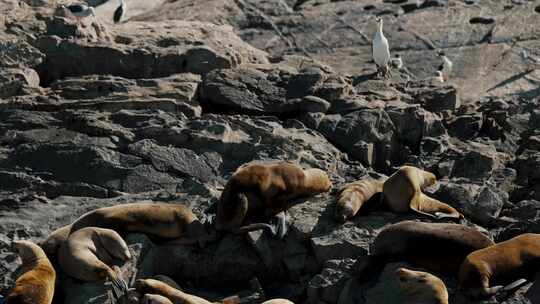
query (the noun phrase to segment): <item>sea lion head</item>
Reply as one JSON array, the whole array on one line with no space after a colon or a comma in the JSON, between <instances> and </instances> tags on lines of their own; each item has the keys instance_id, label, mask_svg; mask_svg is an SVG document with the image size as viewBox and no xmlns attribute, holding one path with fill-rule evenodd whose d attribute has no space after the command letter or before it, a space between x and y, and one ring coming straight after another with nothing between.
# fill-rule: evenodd
<instances>
[{"instance_id":1,"label":"sea lion head","mask_svg":"<svg viewBox=\"0 0 540 304\"><path fill-rule=\"evenodd\" d=\"M420 271L415 271L404 268L398 268L395 273L398 280L400 291L407 297L413 299L424 299L428 298L442 300L441 303L447 303L448 297L446 287L442 281L437 277L429 273Z\"/></svg>"},{"instance_id":2,"label":"sea lion head","mask_svg":"<svg viewBox=\"0 0 540 304\"><path fill-rule=\"evenodd\" d=\"M24 264L28 263L44 257L44 253L39 246L30 241L22 240L13 241L11 246L13 251L18 254Z\"/></svg>"},{"instance_id":3,"label":"sea lion head","mask_svg":"<svg viewBox=\"0 0 540 304\"><path fill-rule=\"evenodd\" d=\"M421 183L423 189L424 188L428 187L436 183L437 179L435 175L435 174L432 173L424 170L421 170L420 172L421 182L423 179L423 183Z\"/></svg>"},{"instance_id":4,"label":"sea lion head","mask_svg":"<svg viewBox=\"0 0 540 304\"><path fill-rule=\"evenodd\" d=\"M337 221L343 223L354 216L355 215L355 211L353 207L353 203L352 200L355 199L354 195L356 194L352 193L348 193L339 199L336 205L334 216Z\"/></svg>"}]
</instances>

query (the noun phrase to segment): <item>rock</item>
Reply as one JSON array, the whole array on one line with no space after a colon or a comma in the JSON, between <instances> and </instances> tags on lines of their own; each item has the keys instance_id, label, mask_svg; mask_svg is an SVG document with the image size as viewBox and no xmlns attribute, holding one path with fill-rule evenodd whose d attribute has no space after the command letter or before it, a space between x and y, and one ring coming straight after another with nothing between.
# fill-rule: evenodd
<instances>
[{"instance_id":1,"label":"rock","mask_svg":"<svg viewBox=\"0 0 540 304\"><path fill-rule=\"evenodd\" d=\"M164 77L179 73L189 73L204 74L216 68L232 68L244 63L267 63L266 55L262 52L253 48L242 41L233 33L230 27L212 25L203 23L177 21L162 23L154 23L150 26L144 23L130 22L128 26L117 27L117 31L122 33L122 40L116 39L118 44L102 43L90 43L79 40L66 40L56 36L44 36L36 42L37 47L46 55L46 60L39 66L38 71L41 75L46 75L43 79L43 83L50 83L60 78L68 76L78 76L94 74L108 74L129 78L149 78ZM168 35L158 36L154 33L168 33ZM80 58L86 59L81 62Z\"/></svg>"},{"instance_id":2,"label":"rock","mask_svg":"<svg viewBox=\"0 0 540 304\"><path fill-rule=\"evenodd\" d=\"M518 220L524 222L536 219L540 217L540 202L535 200L528 200L522 201L517 203L510 209L504 211L503 214L504 215Z\"/></svg>"},{"instance_id":3,"label":"rock","mask_svg":"<svg viewBox=\"0 0 540 304\"><path fill-rule=\"evenodd\" d=\"M446 131L442 123L442 119L436 114L426 111L419 107L415 106L404 108L399 108L393 109L391 108L387 111L397 131L397 136L400 142L407 146L414 151L418 151L420 148L420 144L424 136L438 137L446 134Z\"/></svg>"},{"instance_id":4,"label":"rock","mask_svg":"<svg viewBox=\"0 0 540 304\"><path fill-rule=\"evenodd\" d=\"M204 182L208 182L216 178L216 173L218 169L212 167L212 161L207 159L205 155L198 155L191 150L160 146L151 140L145 139L129 146L128 149L132 154L148 160L152 163L153 167L162 172L170 172L178 176L194 177Z\"/></svg>"},{"instance_id":5,"label":"rock","mask_svg":"<svg viewBox=\"0 0 540 304\"><path fill-rule=\"evenodd\" d=\"M452 111L457 109L460 105L460 99L457 87L451 86L446 87L431 88L423 88L418 90L414 92L410 92L411 96L415 102L420 103L427 111L434 112L442 112L448 110Z\"/></svg>"},{"instance_id":6,"label":"rock","mask_svg":"<svg viewBox=\"0 0 540 304\"><path fill-rule=\"evenodd\" d=\"M11 67L13 68L28 67L32 68L37 66L44 61L45 55L27 42L10 35L4 35L0 34L0 58L3 58L0 62L0 67Z\"/></svg>"},{"instance_id":7,"label":"rock","mask_svg":"<svg viewBox=\"0 0 540 304\"><path fill-rule=\"evenodd\" d=\"M514 166L517 170L518 174L518 181L520 184L532 186L534 184L540 179L540 172L536 169L540 163L540 153L536 151L530 150L525 150L522 154L518 156L515 162Z\"/></svg>"},{"instance_id":8,"label":"rock","mask_svg":"<svg viewBox=\"0 0 540 304\"><path fill-rule=\"evenodd\" d=\"M467 151L461 156L456 159L451 174L454 177L462 177L471 179L471 180L484 178L491 175L492 171L501 166L501 159L499 159L497 152L494 148L486 145L475 143L471 143L470 150Z\"/></svg>"},{"instance_id":9,"label":"rock","mask_svg":"<svg viewBox=\"0 0 540 304\"><path fill-rule=\"evenodd\" d=\"M314 82L307 81L304 87L300 86L301 77L309 78L311 74L297 74L293 71L284 69L277 65L272 68L265 66L214 71L208 74L203 81L202 92L202 97L210 107L217 111L253 114L293 115L302 113L325 112L330 108L330 104L327 100L339 98L330 93L328 84L322 83L318 80ZM336 84L335 89L340 86Z\"/></svg>"},{"instance_id":10,"label":"rock","mask_svg":"<svg viewBox=\"0 0 540 304\"><path fill-rule=\"evenodd\" d=\"M0 70L0 98L4 98L16 95L22 95L26 89L39 88L40 79L39 76L35 70L28 68L20 69L10 68Z\"/></svg>"},{"instance_id":11,"label":"rock","mask_svg":"<svg viewBox=\"0 0 540 304\"><path fill-rule=\"evenodd\" d=\"M465 140L473 138L477 136L480 131L482 127L483 119L481 113L477 113L473 114L456 116L448 121L448 131L451 135L459 138Z\"/></svg>"},{"instance_id":12,"label":"rock","mask_svg":"<svg viewBox=\"0 0 540 304\"><path fill-rule=\"evenodd\" d=\"M448 182L441 181L438 190L433 194L435 198L452 206L465 215L466 217L483 226L490 226L499 215L508 198L508 194L500 190L489 184L485 184L481 186L472 184L458 183L452 180Z\"/></svg>"},{"instance_id":13,"label":"rock","mask_svg":"<svg viewBox=\"0 0 540 304\"><path fill-rule=\"evenodd\" d=\"M540 127L540 110L536 109L530 113L529 123L529 127L532 129L539 129Z\"/></svg>"},{"instance_id":14,"label":"rock","mask_svg":"<svg viewBox=\"0 0 540 304\"><path fill-rule=\"evenodd\" d=\"M351 273L352 267L355 261L351 259L345 259L343 260L330 260L326 262L321 273L315 276L308 284L307 292L310 303L319 303L323 302L330 303L337 303L342 290L347 282L352 278Z\"/></svg>"},{"instance_id":15,"label":"rock","mask_svg":"<svg viewBox=\"0 0 540 304\"><path fill-rule=\"evenodd\" d=\"M195 97L200 81L200 75L188 74L176 74L164 78L131 80L120 77L92 75L81 77L71 77L51 84L52 88L59 91L62 97L66 99L65 103L55 105L64 108L74 107L79 108L99 108L114 111L118 109L134 109L154 107L165 111L176 112L181 112L188 116L200 116L202 109Z\"/></svg>"},{"instance_id":16,"label":"rock","mask_svg":"<svg viewBox=\"0 0 540 304\"><path fill-rule=\"evenodd\" d=\"M391 148L395 129L394 125L388 114L382 110L367 110L354 112L344 115L328 115L324 117L319 126L318 130L334 144L341 147L353 157L359 160L366 159L365 151L356 152L355 146L357 142L373 143L373 154L367 158L373 160L373 166L376 168L386 168L387 162L392 160L392 152Z\"/></svg>"}]
</instances>

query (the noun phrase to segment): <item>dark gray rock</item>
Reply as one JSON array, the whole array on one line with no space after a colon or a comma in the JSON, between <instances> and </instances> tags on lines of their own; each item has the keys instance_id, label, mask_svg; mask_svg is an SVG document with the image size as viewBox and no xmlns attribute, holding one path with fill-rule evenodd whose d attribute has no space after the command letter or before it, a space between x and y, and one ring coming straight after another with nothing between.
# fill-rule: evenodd
<instances>
[{"instance_id":1,"label":"dark gray rock","mask_svg":"<svg viewBox=\"0 0 540 304\"><path fill-rule=\"evenodd\" d=\"M495 148L487 145L471 142L468 148L469 150L464 152L462 155L456 158L452 171L452 177L460 177L467 178L472 180L485 178L491 175L494 169L500 168L502 160L499 157Z\"/></svg>"},{"instance_id":2,"label":"dark gray rock","mask_svg":"<svg viewBox=\"0 0 540 304\"><path fill-rule=\"evenodd\" d=\"M462 213L466 218L470 218L474 222L484 226L491 226L500 213L508 198L508 194L490 184L478 185L464 183L458 180L452 180L448 182L442 180L438 189L433 193L434 197L454 207Z\"/></svg>"}]
</instances>

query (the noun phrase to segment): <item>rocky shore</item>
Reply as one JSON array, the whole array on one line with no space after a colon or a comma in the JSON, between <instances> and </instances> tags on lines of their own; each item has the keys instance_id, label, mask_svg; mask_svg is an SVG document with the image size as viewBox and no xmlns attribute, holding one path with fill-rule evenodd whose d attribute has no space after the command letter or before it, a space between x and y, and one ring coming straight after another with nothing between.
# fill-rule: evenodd
<instances>
[{"instance_id":1,"label":"rocky shore","mask_svg":"<svg viewBox=\"0 0 540 304\"><path fill-rule=\"evenodd\" d=\"M26 239L37 241L91 209L139 200L164 201L185 204L210 226L223 185L239 165L253 160L288 159L306 167L326 170L335 189L366 176L387 176L406 163L435 173L439 181L426 192L464 213L466 224L480 229L498 242L525 232L540 232L540 68L533 58L540 58L540 1L428 0L417 6L416 1L230 0L129 1L124 23L112 24L112 14L118 2L86 1L96 7L96 17L84 18L79 24L50 0L0 0L0 274L0 295L6 294L19 264L10 249L11 240ZM368 254L371 241L385 225L409 219L432 220L380 211L364 212L342 225L333 218L335 191L311 198L289 210L292 228L284 240L274 239L262 231L243 236L229 235L203 249L188 246L162 247L143 235L134 234L125 237L137 260L123 268L130 280L160 274L171 276L184 289L213 301L254 288L249 282L257 278L264 290L259 299L283 297L298 303L397 303L399 297L393 272L405 263L390 263L379 277L361 285L355 279L354 263ZM371 56L371 37L375 27L374 16L382 16L392 54L400 53L405 65L388 80L377 79ZM103 285L77 282L64 276L54 303L107 303ZM456 291L456 277L443 277L453 303L540 303L539 281L530 283L508 297L472 302ZM439 85L426 81L441 63L435 52L442 48L455 65L450 81Z\"/></svg>"}]
</instances>

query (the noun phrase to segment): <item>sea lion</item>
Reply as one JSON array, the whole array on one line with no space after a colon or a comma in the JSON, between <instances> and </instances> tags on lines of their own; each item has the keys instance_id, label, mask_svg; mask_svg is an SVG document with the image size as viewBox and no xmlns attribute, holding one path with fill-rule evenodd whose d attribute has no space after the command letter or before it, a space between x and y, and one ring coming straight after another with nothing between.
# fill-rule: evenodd
<instances>
[{"instance_id":1,"label":"sea lion","mask_svg":"<svg viewBox=\"0 0 540 304\"><path fill-rule=\"evenodd\" d=\"M403 304L448 304L448 291L443 281L439 278L429 273L420 271L415 271L404 268L400 268L396 270L396 274L400 290L404 298Z\"/></svg>"},{"instance_id":2,"label":"sea lion","mask_svg":"<svg viewBox=\"0 0 540 304\"><path fill-rule=\"evenodd\" d=\"M362 206L376 194L382 192L384 181L371 179L372 178L367 178L345 185L340 191L340 195L336 205L335 214L336 221L344 222L355 216Z\"/></svg>"},{"instance_id":3,"label":"sea lion","mask_svg":"<svg viewBox=\"0 0 540 304\"><path fill-rule=\"evenodd\" d=\"M273 227L263 223L250 225L241 227L249 213L253 214L259 212L264 213L264 217L274 216L284 211L295 203L290 200L308 197L329 191L333 185L326 173L319 169L304 169L298 165L287 161L274 161L272 162L254 162L240 166L229 179L223 191L219 203L215 223L216 230L232 231L237 233L264 228L268 228L273 232ZM242 194L252 193L260 200L253 204ZM285 221L283 216L278 220Z\"/></svg>"},{"instance_id":4,"label":"sea lion","mask_svg":"<svg viewBox=\"0 0 540 304\"><path fill-rule=\"evenodd\" d=\"M174 304L169 299L161 295L153 294L145 294L142 299L142 304Z\"/></svg>"},{"instance_id":5,"label":"sea lion","mask_svg":"<svg viewBox=\"0 0 540 304\"><path fill-rule=\"evenodd\" d=\"M177 289L176 289L161 281L153 279L140 279L135 282L135 289L141 294L155 294L163 296L167 298L174 304L211 304L211 302L199 297L185 293Z\"/></svg>"},{"instance_id":6,"label":"sea lion","mask_svg":"<svg viewBox=\"0 0 540 304\"><path fill-rule=\"evenodd\" d=\"M383 197L390 210L394 212L403 213L412 211L421 214L434 218L448 218L459 219L464 218L462 214L452 207L426 195L421 191L426 187L430 186L436 182L436 178L434 174L411 166L402 166L383 183Z\"/></svg>"},{"instance_id":7,"label":"sea lion","mask_svg":"<svg viewBox=\"0 0 540 304\"><path fill-rule=\"evenodd\" d=\"M418 266L437 272L447 274L453 274L457 273L461 264L467 255L476 250L493 245L493 241L476 229L459 224L443 223L432 223L413 221L403 221L385 227L376 237L370 247L370 255L359 260L357 266L360 280L373 276L373 273L379 273L386 263L393 261L406 261Z\"/></svg>"},{"instance_id":8,"label":"sea lion","mask_svg":"<svg viewBox=\"0 0 540 304\"><path fill-rule=\"evenodd\" d=\"M282 299L278 298L279 299L274 299L268 300L262 303L263 304L293 304L295 303L291 301L286 299Z\"/></svg>"},{"instance_id":9,"label":"sea lion","mask_svg":"<svg viewBox=\"0 0 540 304\"><path fill-rule=\"evenodd\" d=\"M96 209L85 214L80 217L71 224L58 229L49 236L43 243L49 256L54 256L62 242L66 241L69 235L85 227L97 227L111 229L123 234L130 232L138 232L169 241L174 240L172 243L181 244L198 244L203 245L208 241L214 240L214 236L208 235L203 225L192 211L187 207L181 204L159 203L140 203L134 203L124 204Z\"/></svg>"},{"instance_id":10,"label":"sea lion","mask_svg":"<svg viewBox=\"0 0 540 304\"><path fill-rule=\"evenodd\" d=\"M20 271L21 275L17 279L14 287L6 299L6 304L22 304L26 303L35 304L52 304L55 287L56 273L52 265L41 247L29 241L14 241L12 246L21 258L22 264Z\"/></svg>"},{"instance_id":11,"label":"sea lion","mask_svg":"<svg viewBox=\"0 0 540 304\"><path fill-rule=\"evenodd\" d=\"M118 281L117 273L109 266L113 264L115 260L128 261L131 257L128 246L119 234L112 230L108 229L92 227L88 227L79 230L71 234L66 241L60 247L58 254L58 262L62 270L68 275L76 279L84 281L98 281L108 278L112 281Z\"/></svg>"},{"instance_id":12,"label":"sea lion","mask_svg":"<svg viewBox=\"0 0 540 304\"><path fill-rule=\"evenodd\" d=\"M540 234L526 233L483 249L480 249L469 254L460 266L458 280L459 289L468 295L475 298L491 296L502 290L511 290L526 282L525 278L531 278L539 268L540 264ZM490 287L491 284L505 284L511 282L510 284L504 287L501 285Z\"/></svg>"}]
</instances>

